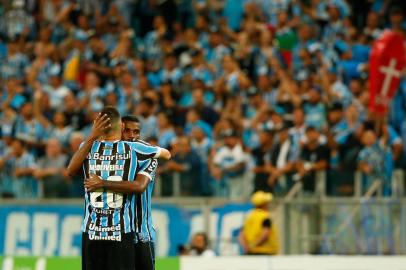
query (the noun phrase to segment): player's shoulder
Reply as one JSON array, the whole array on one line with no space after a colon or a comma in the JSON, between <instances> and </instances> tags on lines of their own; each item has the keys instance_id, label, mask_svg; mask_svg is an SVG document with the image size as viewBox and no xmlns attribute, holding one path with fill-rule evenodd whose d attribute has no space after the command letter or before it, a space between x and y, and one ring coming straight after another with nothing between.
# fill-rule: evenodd
<instances>
[{"instance_id":1,"label":"player's shoulder","mask_svg":"<svg viewBox=\"0 0 406 270\"><path fill-rule=\"evenodd\" d=\"M137 140L136 142L137 142L144 145L151 146L153 146L151 144L145 141L141 140Z\"/></svg>"},{"instance_id":2,"label":"player's shoulder","mask_svg":"<svg viewBox=\"0 0 406 270\"><path fill-rule=\"evenodd\" d=\"M139 140L135 141L122 141L125 143L131 146L147 146L151 147L152 145L147 142L146 142L142 140Z\"/></svg>"}]
</instances>

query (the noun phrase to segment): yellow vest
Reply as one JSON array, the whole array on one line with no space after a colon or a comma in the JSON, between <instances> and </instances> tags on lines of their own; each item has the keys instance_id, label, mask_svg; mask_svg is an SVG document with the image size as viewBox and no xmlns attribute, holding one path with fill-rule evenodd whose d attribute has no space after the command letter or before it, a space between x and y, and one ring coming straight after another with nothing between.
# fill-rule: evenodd
<instances>
[{"instance_id":1,"label":"yellow vest","mask_svg":"<svg viewBox=\"0 0 406 270\"><path fill-rule=\"evenodd\" d=\"M273 222L272 221L271 228L271 232L268 240L261 245L256 247L251 247L260 237L263 229L263 224L264 220L272 218L270 212L260 209L253 209L247 216L243 228L243 232L248 244L251 248L249 249L249 253L268 254L274 254L278 253L279 249L279 241L277 231Z\"/></svg>"}]
</instances>

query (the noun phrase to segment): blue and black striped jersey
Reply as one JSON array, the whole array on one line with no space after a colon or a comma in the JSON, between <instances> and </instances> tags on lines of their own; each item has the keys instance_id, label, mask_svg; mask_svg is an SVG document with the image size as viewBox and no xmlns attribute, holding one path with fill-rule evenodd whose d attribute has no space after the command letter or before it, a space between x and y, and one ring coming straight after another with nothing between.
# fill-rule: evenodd
<instances>
[{"instance_id":1,"label":"blue and black striped jersey","mask_svg":"<svg viewBox=\"0 0 406 270\"><path fill-rule=\"evenodd\" d=\"M136 230L133 220L135 213L135 204L133 195L122 194L104 190L100 190L93 192L86 192L85 197L85 211L84 220L82 226L82 231L88 233L90 240L104 240L121 241L121 233L128 233ZM113 142L101 141L95 141L83 165L85 177L89 178L91 174L95 174L104 180L115 181L134 181L138 173L146 168L145 160L155 157L159 151L158 147L151 146L136 142L131 142L117 141Z\"/></svg>"},{"instance_id":2,"label":"blue and black striped jersey","mask_svg":"<svg viewBox=\"0 0 406 270\"><path fill-rule=\"evenodd\" d=\"M147 242L151 241L154 242L156 237L152 219L152 211L151 202L155 180L158 163L157 159L150 159L140 162L145 169L139 172L149 177L150 181L145 191L141 194L135 194L136 202L136 215L134 216L135 222L135 228L136 236L135 241Z\"/></svg>"}]
</instances>

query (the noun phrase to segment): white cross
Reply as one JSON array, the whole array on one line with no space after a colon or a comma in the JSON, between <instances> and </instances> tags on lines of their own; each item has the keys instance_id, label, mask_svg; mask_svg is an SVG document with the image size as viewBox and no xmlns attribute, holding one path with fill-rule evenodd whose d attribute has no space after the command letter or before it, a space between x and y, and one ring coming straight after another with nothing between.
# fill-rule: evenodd
<instances>
[{"instance_id":1,"label":"white cross","mask_svg":"<svg viewBox=\"0 0 406 270\"><path fill-rule=\"evenodd\" d=\"M390 86L393 77L399 77L401 76L401 72L396 69L396 62L397 62L395 58L392 58L389 63L389 66L382 66L379 71L385 74L385 78L382 87L381 96L383 97L387 97L387 96Z\"/></svg>"}]
</instances>

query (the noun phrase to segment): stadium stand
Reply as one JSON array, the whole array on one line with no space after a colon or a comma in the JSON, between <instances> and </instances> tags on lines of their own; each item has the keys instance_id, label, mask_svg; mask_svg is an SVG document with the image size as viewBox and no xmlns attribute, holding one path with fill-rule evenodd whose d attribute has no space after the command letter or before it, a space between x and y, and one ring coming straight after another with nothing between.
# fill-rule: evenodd
<instances>
[{"instance_id":1,"label":"stadium stand","mask_svg":"<svg viewBox=\"0 0 406 270\"><path fill-rule=\"evenodd\" d=\"M105 105L117 106L122 114L134 114L140 117L142 125L141 137L146 140L157 138L160 145L173 148L175 160L161 166L162 181L158 195L239 197L248 198L253 190L273 191L277 197L285 195L295 183L303 182L303 192L311 195L315 193L317 171L325 171L324 193L331 196L352 196L356 190L356 170L361 169L357 193L365 193L375 179L380 181L383 195L388 196L393 193L400 195L404 181L402 174L405 163L405 137L406 87L404 75L388 114L381 122L368 111L368 61L372 44L386 28L404 34L405 21L401 5L395 1L346 1L342 0L316 1L226 1L62 1L13 0L2 6L0 22L1 104L1 192L4 197L27 198L50 197L78 197L81 193L81 179L69 179L62 165L78 146L77 139L87 135L96 113ZM48 192L51 185L61 192ZM61 150L45 151L57 145ZM394 171L398 177L394 184Z\"/></svg>"}]
</instances>

